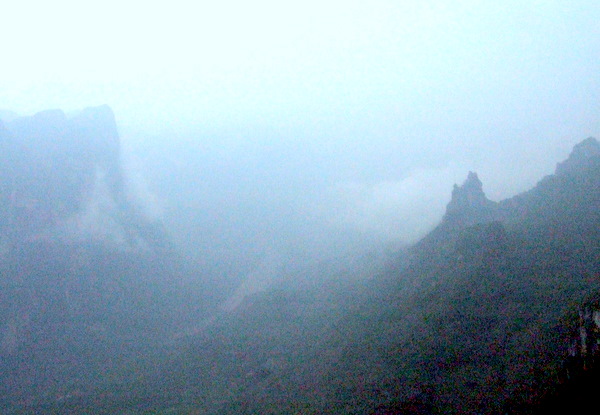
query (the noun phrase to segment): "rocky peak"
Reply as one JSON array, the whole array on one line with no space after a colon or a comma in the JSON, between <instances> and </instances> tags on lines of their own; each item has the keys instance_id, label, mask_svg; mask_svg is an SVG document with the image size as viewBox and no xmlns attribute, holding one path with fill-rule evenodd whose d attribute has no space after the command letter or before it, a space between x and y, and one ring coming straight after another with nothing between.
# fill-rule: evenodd
<instances>
[{"instance_id":1,"label":"rocky peak","mask_svg":"<svg viewBox=\"0 0 600 415\"><path fill-rule=\"evenodd\" d=\"M447 206L446 214L450 214L468 209L476 208L487 203L488 201L483 190L482 183L478 177L477 173L470 171L465 181L462 186L454 185L452 193L452 198L450 202Z\"/></svg>"},{"instance_id":2,"label":"rocky peak","mask_svg":"<svg viewBox=\"0 0 600 415\"><path fill-rule=\"evenodd\" d=\"M588 167L593 163L600 160L600 144L594 137L590 137L574 146L569 156L565 161L558 163L554 174L560 175L572 173L579 171Z\"/></svg>"},{"instance_id":3,"label":"rocky peak","mask_svg":"<svg viewBox=\"0 0 600 415\"><path fill-rule=\"evenodd\" d=\"M460 186L455 184L452 193L451 201L448 203L443 220L445 223L455 225L460 227L465 226L469 226L476 223L488 222L493 219L494 208L496 204L488 199L483 191L482 183L478 177L477 173L470 171L464 183Z\"/></svg>"}]
</instances>

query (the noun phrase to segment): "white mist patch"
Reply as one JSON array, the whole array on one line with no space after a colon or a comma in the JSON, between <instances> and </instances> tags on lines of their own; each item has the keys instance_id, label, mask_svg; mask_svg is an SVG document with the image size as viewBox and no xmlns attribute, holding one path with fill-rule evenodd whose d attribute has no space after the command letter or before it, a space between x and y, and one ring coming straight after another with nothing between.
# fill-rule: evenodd
<instances>
[{"instance_id":1,"label":"white mist patch","mask_svg":"<svg viewBox=\"0 0 600 415\"><path fill-rule=\"evenodd\" d=\"M246 297L253 294L264 291L271 287L279 275L284 263L282 258L278 251L273 247L267 247L261 261L255 269L247 275L243 282L237 288L234 293L220 308L224 311L232 311L239 306Z\"/></svg>"},{"instance_id":2,"label":"white mist patch","mask_svg":"<svg viewBox=\"0 0 600 415\"><path fill-rule=\"evenodd\" d=\"M128 152L127 155L122 155L122 165L125 182L125 188L127 200L131 204L135 211L141 214L147 219L151 221L155 221L159 220L163 217L164 207L156 195L151 189L144 173L144 167L141 160Z\"/></svg>"},{"instance_id":3,"label":"white mist patch","mask_svg":"<svg viewBox=\"0 0 600 415\"><path fill-rule=\"evenodd\" d=\"M466 176L464 169L451 166L441 169L417 169L404 179L391 181L382 181L375 183L347 182L337 184L332 190L337 200L337 208L330 220L331 224L340 227L349 227L365 233L376 233L386 238L407 241L415 241L439 222L449 201L453 184L462 182Z\"/></svg>"},{"instance_id":4,"label":"white mist patch","mask_svg":"<svg viewBox=\"0 0 600 415\"><path fill-rule=\"evenodd\" d=\"M106 180L106 174L100 169L96 167L95 177L95 181L92 193L84 205L81 211L63 221L54 232L57 237L67 240L76 240L95 239L122 245L127 244L126 232L119 220L119 211L115 201L112 196Z\"/></svg>"}]
</instances>

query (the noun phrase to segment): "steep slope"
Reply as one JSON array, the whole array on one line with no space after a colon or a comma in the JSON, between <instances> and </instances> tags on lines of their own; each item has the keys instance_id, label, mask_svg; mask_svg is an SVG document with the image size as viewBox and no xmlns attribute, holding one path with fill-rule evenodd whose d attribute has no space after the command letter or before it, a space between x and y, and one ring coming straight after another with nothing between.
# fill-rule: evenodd
<instances>
[{"instance_id":1,"label":"steep slope","mask_svg":"<svg viewBox=\"0 0 600 415\"><path fill-rule=\"evenodd\" d=\"M135 377L128 369L130 364L148 365L151 360L142 360L143 356L152 355L177 333L184 330L206 315L207 303L200 284L191 284L198 272L178 255L160 221L148 218L129 202L120 157L120 141L113 114L109 107L88 108L70 119L58 110L42 112L30 117L16 118L0 126L0 323L0 393L4 398L0 405L3 414L16 402L38 402L67 393Z\"/></svg>"},{"instance_id":2,"label":"steep slope","mask_svg":"<svg viewBox=\"0 0 600 415\"><path fill-rule=\"evenodd\" d=\"M446 222L451 219L446 215L440 227L417 245L409 268L396 276L415 283L420 287L415 294L407 296L396 289L380 307L395 316L390 323L398 327L387 333L378 330L370 340L386 351L403 351L392 357L394 373L411 373L415 380L403 383L401 393L395 391L396 397L411 398L404 388L411 383L420 385L428 404L442 413L518 412L521 404L530 404L537 401L560 368L560 363L566 354L566 345L561 334L564 326L562 319L589 295L599 288L600 240L600 158L586 156L583 163L572 162L577 146L569 159L570 171L557 169L557 174L545 178L531 191L498 204L493 214L481 203L488 220L481 220L481 211L464 211L475 225L453 230ZM401 323L407 319L399 310L409 313L415 324L413 332L407 337ZM588 139L592 148L598 148L597 141ZM381 343L381 339L391 337L390 343Z\"/></svg>"},{"instance_id":3,"label":"steep slope","mask_svg":"<svg viewBox=\"0 0 600 415\"><path fill-rule=\"evenodd\" d=\"M4 212L0 220L5 243L18 243L28 240L43 238L77 240L88 238L101 239L111 243L120 242L131 246L142 244L148 245L165 244L165 236L158 223L153 223L134 208L129 202L121 165L120 141L113 113L109 107L87 108L70 119L60 110L43 111L32 116L16 118L0 129L0 144L2 148L2 175L0 179L0 195Z\"/></svg>"},{"instance_id":4,"label":"steep slope","mask_svg":"<svg viewBox=\"0 0 600 415\"><path fill-rule=\"evenodd\" d=\"M417 245L411 267L401 275L420 284L419 292L405 299L413 319L419 315L416 331L407 339L399 330L393 335L398 339L385 346L388 350L414 350L414 358L402 353L395 357L400 363L393 369L397 373L414 372L414 366L422 367L415 375L417 384L425 386L427 403L442 413L486 413L519 412L521 405L530 405L543 395L559 371L567 349L562 331L566 330L563 318L589 295L599 288L600 265L600 160L597 156L583 157L584 162L578 162L578 145L568 159L569 171L558 168L556 174L545 178L531 191L500 203L486 221L481 220L481 211L473 213L466 211L477 224L448 232L447 214L439 228ZM588 138L587 147L597 154L598 142ZM391 297L390 303L406 311L407 305Z\"/></svg>"},{"instance_id":5,"label":"steep slope","mask_svg":"<svg viewBox=\"0 0 600 415\"><path fill-rule=\"evenodd\" d=\"M439 227L412 248L407 261L392 264L367 285L331 292L329 299L318 294L328 292L327 287L303 294L290 294L280 301L274 292L214 326L203 339L194 341L191 350L181 355L172 376L188 379L178 387L194 396L187 401L187 408L201 408L200 413L357 413L525 413L535 407L560 378L564 359L568 354L569 317L588 296L600 288L600 162L596 156L579 158L577 146L566 168L558 168L556 174L543 179L533 190L496 204L486 199L476 174L470 174L465 184L453 190L453 198ZM588 139L586 147L594 152L599 143ZM292 334L301 332L300 343ZM280 363L269 366L270 358ZM172 410L184 407L170 404Z\"/></svg>"},{"instance_id":6,"label":"steep slope","mask_svg":"<svg viewBox=\"0 0 600 415\"><path fill-rule=\"evenodd\" d=\"M138 377L96 389L79 390L78 394L59 400L54 397L23 407L50 413L137 413L268 414L403 414L407 413L472 414L530 413L550 401L566 377L565 366L573 346L573 333L578 331L574 316L590 296L600 290L600 160L597 155L598 142L590 138L574 150L568 161L559 165L555 174L544 178L532 190L499 203L489 202L475 173L470 173L464 185L455 187L446 214L437 228L367 281L358 283L322 285L293 291L271 291L248 298L237 309L209 321L168 355L158 356L152 369L141 370Z\"/></svg>"}]
</instances>

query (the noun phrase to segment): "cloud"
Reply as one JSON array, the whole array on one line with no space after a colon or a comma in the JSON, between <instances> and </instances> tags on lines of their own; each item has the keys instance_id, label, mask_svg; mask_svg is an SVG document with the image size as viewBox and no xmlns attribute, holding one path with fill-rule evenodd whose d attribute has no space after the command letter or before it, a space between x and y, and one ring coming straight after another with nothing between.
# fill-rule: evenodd
<instances>
[{"instance_id":1,"label":"cloud","mask_svg":"<svg viewBox=\"0 0 600 415\"><path fill-rule=\"evenodd\" d=\"M400 239L411 242L419 238L439 222L449 201L453 183L461 183L466 176L466 170L455 166L449 166L439 169L419 169L412 171L410 175L400 180L380 181L374 183L358 182L341 182L334 185L331 191L338 204L329 220L330 224L339 227L348 227L366 233L375 233L390 239Z\"/></svg>"},{"instance_id":2,"label":"cloud","mask_svg":"<svg viewBox=\"0 0 600 415\"><path fill-rule=\"evenodd\" d=\"M144 166L140 159L129 152L124 151L122 157L122 164L124 172L126 191L128 200L133 206L135 210L143 215L147 219L153 221L159 220L163 217L164 207L156 194L152 191L144 173Z\"/></svg>"}]
</instances>

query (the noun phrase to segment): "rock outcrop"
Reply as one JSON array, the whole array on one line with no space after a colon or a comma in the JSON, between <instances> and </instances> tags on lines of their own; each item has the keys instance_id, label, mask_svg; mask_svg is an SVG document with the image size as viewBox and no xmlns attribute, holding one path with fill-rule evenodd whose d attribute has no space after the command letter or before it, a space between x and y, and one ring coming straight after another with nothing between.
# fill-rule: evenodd
<instances>
[{"instance_id":1,"label":"rock outcrop","mask_svg":"<svg viewBox=\"0 0 600 415\"><path fill-rule=\"evenodd\" d=\"M542 222L544 215L553 215L549 205L558 204L566 206L570 206L567 199L577 195L569 195L573 188L567 188L569 192L564 192L564 181L572 180L578 177L584 180L588 170L600 164L600 143L592 136L575 145L566 160L557 164L555 174L547 176L538 183L538 193L544 194L547 199L546 203L542 203L535 197L530 197L531 191L523 193L497 203L488 199L483 191L482 183L475 172L469 172L467 179L461 186L455 185L439 230L456 230L479 224L492 222L498 220L514 222L515 218L523 219L525 216L538 217Z\"/></svg>"},{"instance_id":2,"label":"rock outcrop","mask_svg":"<svg viewBox=\"0 0 600 415\"><path fill-rule=\"evenodd\" d=\"M163 243L158 224L148 221L128 203L121 166L120 141L113 112L107 105L86 109L70 119L60 110L43 111L29 117L20 117L0 126L0 148L2 152L2 162L0 182L0 199L2 206L0 226L4 232L5 244L42 238L66 239L100 239L110 242L135 246Z\"/></svg>"},{"instance_id":3,"label":"rock outcrop","mask_svg":"<svg viewBox=\"0 0 600 415\"><path fill-rule=\"evenodd\" d=\"M479 223L485 223L494 220L496 207L496 203L488 199L483 191L482 184L480 180L475 172L469 172L467 179L462 186L454 185L451 201L447 205L446 212L443 218L443 224L451 228L461 228L473 225Z\"/></svg>"}]
</instances>

